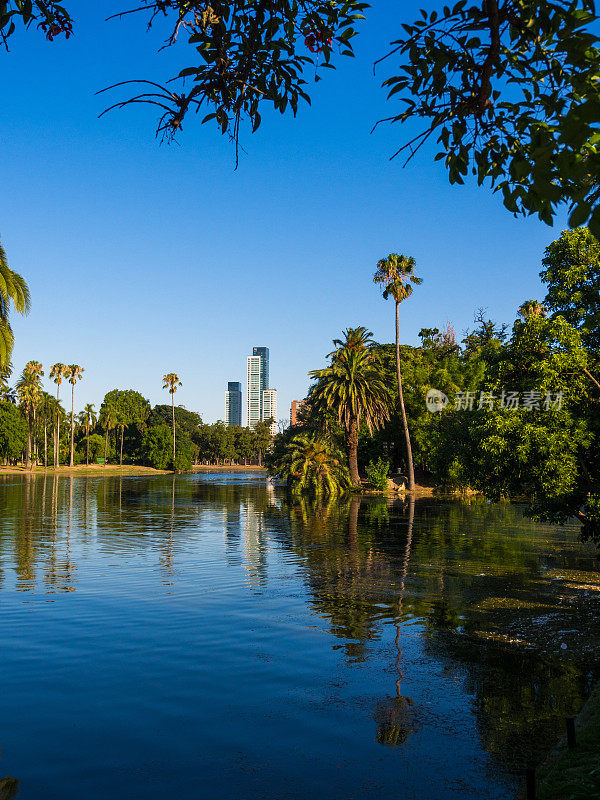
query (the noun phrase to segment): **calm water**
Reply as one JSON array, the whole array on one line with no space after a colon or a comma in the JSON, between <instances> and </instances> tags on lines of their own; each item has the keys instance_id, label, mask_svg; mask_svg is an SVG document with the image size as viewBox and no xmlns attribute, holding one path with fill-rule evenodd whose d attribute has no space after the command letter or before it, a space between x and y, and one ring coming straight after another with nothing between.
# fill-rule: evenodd
<instances>
[{"instance_id":1,"label":"calm water","mask_svg":"<svg viewBox=\"0 0 600 800\"><path fill-rule=\"evenodd\" d=\"M19 780L19 800L151 798L413 798L437 800L510 798L524 760L537 760L561 731L564 716L580 709L592 677L584 658L571 654L577 622L549 637L542 634L555 612L584 595L600 568L593 551L577 544L575 530L535 526L512 506L418 501L412 507L372 500L320 507L288 502L261 478L239 474L149 478L3 478L0 485L0 779L9 775Z\"/></svg>"}]
</instances>

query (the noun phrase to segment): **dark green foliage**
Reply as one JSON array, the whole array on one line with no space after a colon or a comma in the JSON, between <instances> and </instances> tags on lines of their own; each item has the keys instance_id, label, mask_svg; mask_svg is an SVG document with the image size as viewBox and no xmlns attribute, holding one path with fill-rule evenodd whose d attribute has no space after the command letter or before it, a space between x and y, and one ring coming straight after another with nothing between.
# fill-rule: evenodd
<instances>
[{"instance_id":1,"label":"dark green foliage","mask_svg":"<svg viewBox=\"0 0 600 800\"><path fill-rule=\"evenodd\" d=\"M174 410L175 416L176 432L181 431L186 431L190 436L197 432L198 428L202 425L202 420L200 414L186 409L180 406L175 406ZM154 425L162 423L172 425L172 409L171 405L163 405L161 404L154 407L148 420L148 425Z\"/></svg>"},{"instance_id":2,"label":"dark green foliage","mask_svg":"<svg viewBox=\"0 0 600 800\"><path fill-rule=\"evenodd\" d=\"M173 467L176 471L181 472L189 471L191 469L193 461L195 448L189 435L187 432L180 432L176 438L176 450L175 461Z\"/></svg>"},{"instance_id":3,"label":"dark green foliage","mask_svg":"<svg viewBox=\"0 0 600 800\"><path fill-rule=\"evenodd\" d=\"M451 183L462 183L471 172L480 184L486 182L502 193L505 206L514 213L535 214L550 225L559 203L567 201L571 206L571 225L580 225L589 219L592 230L600 232L600 188L595 177L600 165L597 128L600 111L597 77L600 63L594 6L589 0L561 0L551 4L538 0L468 2L462 0L452 7L426 12L413 25L404 25L405 34L393 44L391 54L402 70L385 81L390 96L402 101L403 107L390 121L425 120L425 128L397 152L407 151L409 159L419 147L432 136L440 147L436 159L444 159Z\"/></svg>"},{"instance_id":4,"label":"dark green foliage","mask_svg":"<svg viewBox=\"0 0 600 800\"><path fill-rule=\"evenodd\" d=\"M10 402L0 401L0 458L5 459L17 459L21 457L27 445L28 428L27 424L18 408Z\"/></svg>"},{"instance_id":5,"label":"dark green foliage","mask_svg":"<svg viewBox=\"0 0 600 800\"><path fill-rule=\"evenodd\" d=\"M269 460L269 471L286 481L288 487L295 493L307 493L317 495L337 495L349 489L351 485L350 477L343 452L327 437L301 432L287 438L279 453L272 455Z\"/></svg>"},{"instance_id":6,"label":"dark green foliage","mask_svg":"<svg viewBox=\"0 0 600 800\"><path fill-rule=\"evenodd\" d=\"M142 458L146 464L160 470L166 470L171 466L172 462L173 440L171 428L166 424L158 424L148 428L143 437L142 444Z\"/></svg>"},{"instance_id":7,"label":"dark green foliage","mask_svg":"<svg viewBox=\"0 0 600 800\"><path fill-rule=\"evenodd\" d=\"M388 484L389 462L379 458L377 461L371 460L365 469L365 471L369 485L373 488L382 491L387 490Z\"/></svg>"}]
</instances>

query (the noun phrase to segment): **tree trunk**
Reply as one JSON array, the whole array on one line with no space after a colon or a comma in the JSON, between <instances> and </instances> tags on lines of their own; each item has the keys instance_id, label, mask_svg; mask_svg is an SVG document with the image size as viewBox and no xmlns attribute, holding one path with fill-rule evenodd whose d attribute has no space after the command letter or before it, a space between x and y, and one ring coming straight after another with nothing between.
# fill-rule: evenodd
<instances>
[{"instance_id":1,"label":"tree trunk","mask_svg":"<svg viewBox=\"0 0 600 800\"><path fill-rule=\"evenodd\" d=\"M350 427L347 436L348 459L351 481L354 486L360 486L360 477L358 469L357 455L358 445L358 422L356 418L352 418L350 422Z\"/></svg>"},{"instance_id":2,"label":"tree trunk","mask_svg":"<svg viewBox=\"0 0 600 800\"><path fill-rule=\"evenodd\" d=\"M409 491L414 492L415 485L414 480L414 472L411 443L404 403L403 396L399 343L399 302L396 301L396 313L395 317L396 335L396 363L399 398L406 445L407 464Z\"/></svg>"},{"instance_id":3,"label":"tree trunk","mask_svg":"<svg viewBox=\"0 0 600 800\"><path fill-rule=\"evenodd\" d=\"M46 471L47 469L48 464L47 451L47 419L45 416L44 425L44 465Z\"/></svg>"},{"instance_id":4,"label":"tree trunk","mask_svg":"<svg viewBox=\"0 0 600 800\"><path fill-rule=\"evenodd\" d=\"M86 448L86 466L89 466L89 429L90 431L89 424L86 428L86 437L87 441Z\"/></svg>"},{"instance_id":5,"label":"tree trunk","mask_svg":"<svg viewBox=\"0 0 600 800\"><path fill-rule=\"evenodd\" d=\"M59 394L60 384L57 384L57 415L56 438L56 443L54 457L55 464L55 468L59 468L60 464L59 452L60 446L60 417L59 398Z\"/></svg>"},{"instance_id":6,"label":"tree trunk","mask_svg":"<svg viewBox=\"0 0 600 800\"><path fill-rule=\"evenodd\" d=\"M71 423L71 433L70 456L70 467L74 467L74 384L72 384L72 400Z\"/></svg>"},{"instance_id":7,"label":"tree trunk","mask_svg":"<svg viewBox=\"0 0 600 800\"><path fill-rule=\"evenodd\" d=\"M122 466L123 460L123 443L124 431L124 427L122 424L121 428L121 432L120 453L120 466Z\"/></svg>"},{"instance_id":8,"label":"tree trunk","mask_svg":"<svg viewBox=\"0 0 600 800\"><path fill-rule=\"evenodd\" d=\"M28 415L28 433L26 453L26 469L32 469L32 461L31 457L32 447L32 431L31 412Z\"/></svg>"},{"instance_id":9,"label":"tree trunk","mask_svg":"<svg viewBox=\"0 0 600 800\"><path fill-rule=\"evenodd\" d=\"M103 467L106 468L107 454L108 435L109 429L107 423L105 438L104 458L104 462Z\"/></svg>"},{"instance_id":10,"label":"tree trunk","mask_svg":"<svg viewBox=\"0 0 600 800\"><path fill-rule=\"evenodd\" d=\"M175 426L174 403L174 395L172 392L172 418L173 440L173 469L175 466L175 455L176 451L175 442Z\"/></svg>"}]
</instances>

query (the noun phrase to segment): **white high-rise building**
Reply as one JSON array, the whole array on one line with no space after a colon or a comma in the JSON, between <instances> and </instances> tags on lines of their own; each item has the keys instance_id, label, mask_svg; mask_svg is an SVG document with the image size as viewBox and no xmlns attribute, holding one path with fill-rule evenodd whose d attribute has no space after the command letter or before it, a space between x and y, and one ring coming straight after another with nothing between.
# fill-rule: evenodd
<instances>
[{"instance_id":1,"label":"white high-rise building","mask_svg":"<svg viewBox=\"0 0 600 800\"><path fill-rule=\"evenodd\" d=\"M254 347L252 356L248 356L247 362L248 364L248 382L247 423L248 427L253 428L257 422L264 419L263 412L263 393L269 386L269 350L265 347Z\"/></svg>"},{"instance_id":2,"label":"white high-rise building","mask_svg":"<svg viewBox=\"0 0 600 800\"><path fill-rule=\"evenodd\" d=\"M277 389L263 389L262 420L266 421L270 418L274 419L271 425L271 434L274 436L277 432Z\"/></svg>"}]
</instances>

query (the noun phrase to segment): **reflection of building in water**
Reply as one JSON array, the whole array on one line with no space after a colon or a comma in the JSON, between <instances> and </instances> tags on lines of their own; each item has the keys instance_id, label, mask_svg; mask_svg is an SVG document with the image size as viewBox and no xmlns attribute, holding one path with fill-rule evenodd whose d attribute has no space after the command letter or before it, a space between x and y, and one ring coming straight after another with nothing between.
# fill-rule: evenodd
<instances>
[{"instance_id":1,"label":"reflection of building in water","mask_svg":"<svg viewBox=\"0 0 600 800\"><path fill-rule=\"evenodd\" d=\"M239 504L227 502L222 507L222 517L223 533L225 541L225 555L227 566L231 566L239 563L239 549L241 534L241 509Z\"/></svg>"},{"instance_id":2,"label":"reflection of building in water","mask_svg":"<svg viewBox=\"0 0 600 800\"><path fill-rule=\"evenodd\" d=\"M247 498L243 504L244 528L244 538L246 561L246 567L249 577L249 583L252 588L266 585L267 579L267 539L264 512L256 510L251 500Z\"/></svg>"}]
</instances>

